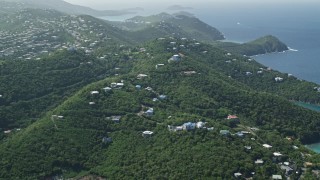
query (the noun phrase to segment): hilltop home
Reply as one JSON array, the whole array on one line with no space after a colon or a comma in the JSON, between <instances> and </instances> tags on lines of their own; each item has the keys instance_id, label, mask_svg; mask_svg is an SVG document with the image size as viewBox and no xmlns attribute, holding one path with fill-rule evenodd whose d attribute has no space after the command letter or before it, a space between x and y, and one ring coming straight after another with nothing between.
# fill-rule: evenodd
<instances>
[{"instance_id":1,"label":"hilltop home","mask_svg":"<svg viewBox=\"0 0 320 180\"><path fill-rule=\"evenodd\" d=\"M165 95L160 95L159 98L161 100L163 100L167 98L167 96Z\"/></svg>"}]
</instances>

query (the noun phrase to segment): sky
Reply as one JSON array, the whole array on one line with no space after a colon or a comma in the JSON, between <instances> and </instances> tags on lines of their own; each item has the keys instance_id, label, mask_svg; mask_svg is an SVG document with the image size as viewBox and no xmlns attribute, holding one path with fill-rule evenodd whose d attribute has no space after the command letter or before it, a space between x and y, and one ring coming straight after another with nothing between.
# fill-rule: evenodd
<instances>
[{"instance_id":1,"label":"sky","mask_svg":"<svg viewBox=\"0 0 320 180\"><path fill-rule=\"evenodd\" d=\"M303 4L314 2L319 2L319 0L264 0L266 1L258 0L88 0L64 0L73 4L81 5L89 7L96 9L121 9L135 7L151 8L158 7L162 7L160 8L167 7L173 5L179 5L195 7L208 6L208 5L213 6L220 6L218 5L227 6L233 6L235 7L239 5L262 4L275 4L273 5L282 4L286 4L305 3Z\"/></svg>"}]
</instances>

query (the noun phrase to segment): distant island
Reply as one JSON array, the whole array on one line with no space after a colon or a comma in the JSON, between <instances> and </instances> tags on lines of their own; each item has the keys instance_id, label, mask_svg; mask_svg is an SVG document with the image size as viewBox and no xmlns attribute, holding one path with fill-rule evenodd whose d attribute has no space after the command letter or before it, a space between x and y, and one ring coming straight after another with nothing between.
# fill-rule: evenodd
<instances>
[{"instance_id":1,"label":"distant island","mask_svg":"<svg viewBox=\"0 0 320 180\"><path fill-rule=\"evenodd\" d=\"M179 5L171 5L173 6L169 6L167 9L167 10L176 11L191 10L194 8L190 7L186 7Z\"/></svg>"}]
</instances>

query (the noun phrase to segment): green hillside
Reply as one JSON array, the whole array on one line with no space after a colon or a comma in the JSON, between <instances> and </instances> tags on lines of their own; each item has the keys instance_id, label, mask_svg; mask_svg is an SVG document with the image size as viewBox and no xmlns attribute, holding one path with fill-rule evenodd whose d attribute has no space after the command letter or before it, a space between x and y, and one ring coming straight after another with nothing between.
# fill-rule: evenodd
<instances>
[{"instance_id":1,"label":"green hillside","mask_svg":"<svg viewBox=\"0 0 320 180\"><path fill-rule=\"evenodd\" d=\"M288 50L288 48L285 44L275 37L273 36L269 35L256 39L256 40L241 44L237 43L227 42L221 42L217 44L218 46L219 47L225 50L235 53L250 56L275 52L282 52Z\"/></svg>"},{"instance_id":2,"label":"green hillside","mask_svg":"<svg viewBox=\"0 0 320 180\"><path fill-rule=\"evenodd\" d=\"M318 139L320 130L319 122L320 114L294 105L286 97L266 89L262 93L253 82L241 82L242 69L247 67L258 68L259 64L249 61L242 56L230 55L210 45L200 44L196 41L190 41L175 39L164 39L151 42L131 50L124 50L116 56L106 60L116 67L122 63L126 66L127 71L103 79L85 86L64 101L58 106L48 111L38 120L25 128L6 134L0 145L0 178L41 179L62 176L66 178L92 175L104 177L108 179L179 179L233 179L235 173L241 173L243 178L269 179L273 174L286 175L280 168L279 162L289 162L297 173L290 174L293 179L300 177L304 161L319 163L319 157L303 147L301 143ZM168 125L178 126L188 122L200 122L206 122L204 129L172 132L168 130ZM228 77L227 73L229 68L237 68L239 72L238 78ZM106 91L102 89L120 81L124 84ZM82 54L76 51L67 62L72 62ZM230 114L236 114L241 121L225 119ZM153 131L152 137L142 137L142 131ZM180 61L167 60L180 52ZM143 113L151 108L155 109L153 115L148 116ZM113 116L121 116L119 124L113 121ZM268 76L283 75L278 72L270 71ZM227 130L232 134L225 136L220 134L222 130ZM102 142L103 137L110 137L113 142ZM260 165L255 164L256 159L262 159L264 163ZM238 63L225 63L230 59L237 59ZM241 131L249 132L242 137L236 133ZM279 152L283 155L275 159L274 152ZM263 143L274 146L270 149L264 148ZM283 87L283 91L289 91L290 84ZM303 86L297 79L291 82ZM124 60L125 56L131 56L130 60ZM269 78L259 80L267 83ZM174 51L172 46L181 47ZM309 177L309 173L305 171L304 176ZM310 157L302 154L311 153ZM139 51L142 47L146 51ZM37 84L30 84L35 88ZM255 127L254 131L249 127ZM285 137L291 137L290 141ZM159 97L165 95L164 99Z\"/></svg>"}]
</instances>

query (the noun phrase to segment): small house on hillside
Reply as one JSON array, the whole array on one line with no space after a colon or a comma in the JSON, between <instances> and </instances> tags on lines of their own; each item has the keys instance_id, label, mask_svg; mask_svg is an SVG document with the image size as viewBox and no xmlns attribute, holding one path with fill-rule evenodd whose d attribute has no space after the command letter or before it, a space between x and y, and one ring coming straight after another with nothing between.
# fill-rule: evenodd
<instances>
[{"instance_id":1,"label":"small house on hillside","mask_svg":"<svg viewBox=\"0 0 320 180\"><path fill-rule=\"evenodd\" d=\"M7 130L3 132L6 134L8 134L12 132L11 130Z\"/></svg>"},{"instance_id":2,"label":"small house on hillside","mask_svg":"<svg viewBox=\"0 0 320 180\"><path fill-rule=\"evenodd\" d=\"M137 85L134 87L138 90L139 90L143 87L141 85Z\"/></svg>"},{"instance_id":3,"label":"small house on hillside","mask_svg":"<svg viewBox=\"0 0 320 180\"><path fill-rule=\"evenodd\" d=\"M177 62L181 60L181 56L178 54L176 54L172 56L168 61L169 62Z\"/></svg>"},{"instance_id":4,"label":"small house on hillside","mask_svg":"<svg viewBox=\"0 0 320 180\"><path fill-rule=\"evenodd\" d=\"M276 157L279 157L283 155L279 152L275 152L272 154Z\"/></svg>"},{"instance_id":5,"label":"small house on hillside","mask_svg":"<svg viewBox=\"0 0 320 180\"><path fill-rule=\"evenodd\" d=\"M284 79L280 77L276 77L275 80L277 82L282 82L283 80Z\"/></svg>"},{"instance_id":6,"label":"small house on hillside","mask_svg":"<svg viewBox=\"0 0 320 180\"><path fill-rule=\"evenodd\" d=\"M138 74L137 77L137 79L142 79L148 76L149 75L143 74Z\"/></svg>"},{"instance_id":7,"label":"small house on hillside","mask_svg":"<svg viewBox=\"0 0 320 180\"><path fill-rule=\"evenodd\" d=\"M255 164L256 164L260 165L264 163L265 162L261 159L257 159L255 162Z\"/></svg>"},{"instance_id":8,"label":"small house on hillside","mask_svg":"<svg viewBox=\"0 0 320 180\"><path fill-rule=\"evenodd\" d=\"M239 178L243 175L239 172L235 173L234 172L234 176L237 178Z\"/></svg>"},{"instance_id":9,"label":"small house on hillside","mask_svg":"<svg viewBox=\"0 0 320 180\"><path fill-rule=\"evenodd\" d=\"M143 133L142 131L142 136L145 137L150 137L154 134L153 133L152 131L144 131Z\"/></svg>"},{"instance_id":10,"label":"small house on hillside","mask_svg":"<svg viewBox=\"0 0 320 180\"><path fill-rule=\"evenodd\" d=\"M227 118L228 120L233 119L234 120L238 120L239 118L235 115L228 115Z\"/></svg>"},{"instance_id":11,"label":"small house on hillside","mask_svg":"<svg viewBox=\"0 0 320 180\"><path fill-rule=\"evenodd\" d=\"M268 144L263 144L264 149L265 148L269 148L267 149L272 148L272 146Z\"/></svg>"},{"instance_id":12,"label":"small house on hillside","mask_svg":"<svg viewBox=\"0 0 320 180\"><path fill-rule=\"evenodd\" d=\"M149 108L145 113L146 116L153 116L154 112L154 109L153 108Z\"/></svg>"},{"instance_id":13,"label":"small house on hillside","mask_svg":"<svg viewBox=\"0 0 320 180\"><path fill-rule=\"evenodd\" d=\"M241 132L237 132L235 135L242 138L243 136L244 138L244 134Z\"/></svg>"},{"instance_id":14,"label":"small house on hillside","mask_svg":"<svg viewBox=\"0 0 320 180\"><path fill-rule=\"evenodd\" d=\"M91 95L95 95L99 94L99 91L91 91L90 93Z\"/></svg>"}]
</instances>

